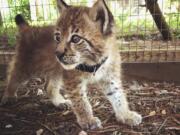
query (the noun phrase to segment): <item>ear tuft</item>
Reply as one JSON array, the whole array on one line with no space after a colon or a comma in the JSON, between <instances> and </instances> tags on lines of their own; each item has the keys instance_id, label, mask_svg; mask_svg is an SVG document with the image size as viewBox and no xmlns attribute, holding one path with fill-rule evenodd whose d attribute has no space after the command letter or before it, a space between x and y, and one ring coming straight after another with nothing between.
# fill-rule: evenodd
<instances>
[{"instance_id":1,"label":"ear tuft","mask_svg":"<svg viewBox=\"0 0 180 135\"><path fill-rule=\"evenodd\" d=\"M27 24L27 23L21 14L17 14L15 18L16 25L18 25Z\"/></svg>"},{"instance_id":2,"label":"ear tuft","mask_svg":"<svg viewBox=\"0 0 180 135\"><path fill-rule=\"evenodd\" d=\"M69 7L68 6L64 1L65 0L57 0L57 6L60 12L61 12Z\"/></svg>"},{"instance_id":3,"label":"ear tuft","mask_svg":"<svg viewBox=\"0 0 180 135\"><path fill-rule=\"evenodd\" d=\"M20 31L22 31L26 29L28 26L29 28L29 25L22 15L21 14L17 14L15 18L16 25L17 25Z\"/></svg>"},{"instance_id":4,"label":"ear tuft","mask_svg":"<svg viewBox=\"0 0 180 135\"><path fill-rule=\"evenodd\" d=\"M96 22L100 23L100 27L101 31L103 34L104 35L108 35L112 33L113 31L114 22L114 18L112 14L106 4L104 0L98 0L93 6L90 10L90 17L94 20L92 21L96 21Z\"/></svg>"}]
</instances>

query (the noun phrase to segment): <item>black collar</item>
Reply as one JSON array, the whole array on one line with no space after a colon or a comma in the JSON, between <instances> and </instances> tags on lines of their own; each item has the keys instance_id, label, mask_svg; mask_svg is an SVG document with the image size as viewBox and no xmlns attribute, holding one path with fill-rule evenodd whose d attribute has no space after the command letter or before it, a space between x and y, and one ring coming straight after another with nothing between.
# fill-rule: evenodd
<instances>
[{"instance_id":1,"label":"black collar","mask_svg":"<svg viewBox=\"0 0 180 135\"><path fill-rule=\"evenodd\" d=\"M80 64L76 67L76 69L81 71L84 72L94 73L100 68L102 64L104 64L108 57L105 57L101 62L95 65L92 65Z\"/></svg>"}]
</instances>

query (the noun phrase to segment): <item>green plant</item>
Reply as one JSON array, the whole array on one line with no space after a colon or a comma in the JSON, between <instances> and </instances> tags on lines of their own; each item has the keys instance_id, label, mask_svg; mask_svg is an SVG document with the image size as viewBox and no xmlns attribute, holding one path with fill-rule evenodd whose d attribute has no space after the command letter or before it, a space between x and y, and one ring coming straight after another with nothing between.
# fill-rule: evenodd
<instances>
[{"instance_id":1,"label":"green plant","mask_svg":"<svg viewBox=\"0 0 180 135\"><path fill-rule=\"evenodd\" d=\"M17 14L23 14L24 17L28 20L30 20L30 9L29 0L8 0L8 4L11 6L10 15L10 19L11 21L13 17L14 18Z\"/></svg>"},{"instance_id":2,"label":"green plant","mask_svg":"<svg viewBox=\"0 0 180 135\"><path fill-rule=\"evenodd\" d=\"M7 36L8 40L8 44L11 48L12 47L15 45L16 37L17 29L14 27L7 27L5 28L1 27L0 30L0 36Z\"/></svg>"}]
</instances>

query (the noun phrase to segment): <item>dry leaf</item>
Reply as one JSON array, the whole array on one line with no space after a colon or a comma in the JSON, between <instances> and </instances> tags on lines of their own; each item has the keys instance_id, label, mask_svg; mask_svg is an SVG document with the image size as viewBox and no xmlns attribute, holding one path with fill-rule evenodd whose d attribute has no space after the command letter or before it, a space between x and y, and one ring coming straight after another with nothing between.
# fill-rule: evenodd
<instances>
[{"instance_id":1,"label":"dry leaf","mask_svg":"<svg viewBox=\"0 0 180 135\"><path fill-rule=\"evenodd\" d=\"M43 95L43 90L38 88L37 95L38 96Z\"/></svg>"},{"instance_id":2,"label":"dry leaf","mask_svg":"<svg viewBox=\"0 0 180 135\"><path fill-rule=\"evenodd\" d=\"M43 131L43 129L40 129L36 131L36 135L42 135Z\"/></svg>"},{"instance_id":3,"label":"dry leaf","mask_svg":"<svg viewBox=\"0 0 180 135\"><path fill-rule=\"evenodd\" d=\"M130 86L130 90L137 91L144 89L143 88L143 86L139 85L138 82L134 81L133 80L133 84Z\"/></svg>"},{"instance_id":4,"label":"dry leaf","mask_svg":"<svg viewBox=\"0 0 180 135\"><path fill-rule=\"evenodd\" d=\"M88 135L85 131L82 131L78 134L81 135Z\"/></svg>"},{"instance_id":5,"label":"dry leaf","mask_svg":"<svg viewBox=\"0 0 180 135\"><path fill-rule=\"evenodd\" d=\"M153 111L149 113L149 116L155 116L156 115L156 111Z\"/></svg>"},{"instance_id":6,"label":"dry leaf","mask_svg":"<svg viewBox=\"0 0 180 135\"><path fill-rule=\"evenodd\" d=\"M164 115L166 115L166 110L162 110L161 113Z\"/></svg>"},{"instance_id":7,"label":"dry leaf","mask_svg":"<svg viewBox=\"0 0 180 135\"><path fill-rule=\"evenodd\" d=\"M9 124L4 127L6 128L10 128L14 127L10 124Z\"/></svg>"}]
</instances>

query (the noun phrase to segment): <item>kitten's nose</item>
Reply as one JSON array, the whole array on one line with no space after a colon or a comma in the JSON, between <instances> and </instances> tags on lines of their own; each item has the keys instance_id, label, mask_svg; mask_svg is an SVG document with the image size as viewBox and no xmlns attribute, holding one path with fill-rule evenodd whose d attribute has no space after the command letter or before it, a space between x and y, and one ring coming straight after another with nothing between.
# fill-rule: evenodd
<instances>
[{"instance_id":1,"label":"kitten's nose","mask_svg":"<svg viewBox=\"0 0 180 135\"><path fill-rule=\"evenodd\" d=\"M62 59L65 53L64 52L62 53L58 51L56 51L55 54L59 60L63 60Z\"/></svg>"}]
</instances>

